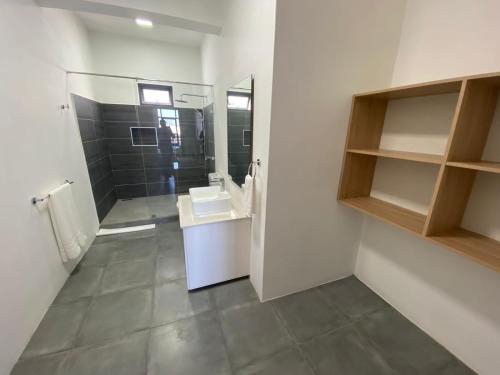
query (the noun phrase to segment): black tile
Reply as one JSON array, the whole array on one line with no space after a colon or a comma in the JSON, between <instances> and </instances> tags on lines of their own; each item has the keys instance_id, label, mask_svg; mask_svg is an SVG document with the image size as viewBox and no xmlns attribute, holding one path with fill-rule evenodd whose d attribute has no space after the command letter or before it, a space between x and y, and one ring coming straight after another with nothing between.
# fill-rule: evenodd
<instances>
[{"instance_id":1,"label":"black tile","mask_svg":"<svg viewBox=\"0 0 500 375\"><path fill-rule=\"evenodd\" d=\"M105 136L109 139L125 139L130 140L131 138L130 128L138 125L136 123L124 122L104 122Z\"/></svg>"},{"instance_id":2,"label":"black tile","mask_svg":"<svg viewBox=\"0 0 500 375\"><path fill-rule=\"evenodd\" d=\"M93 141L85 142L83 144L84 152L87 163L93 163L104 157L100 143L97 139Z\"/></svg>"},{"instance_id":3,"label":"black tile","mask_svg":"<svg viewBox=\"0 0 500 375\"><path fill-rule=\"evenodd\" d=\"M147 168L167 168L172 165L172 158L170 155L152 154L145 154L143 155L144 159L144 167Z\"/></svg>"},{"instance_id":4,"label":"black tile","mask_svg":"<svg viewBox=\"0 0 500 375\"><path fill-rule=\"evenodd\" d=\"M207 159L206 164L207 173L211 173L215 172L215 160L208 160Z\"/></svg>"},{"instance_id":5,"label":"black tile","mask_svg":"<svg viewBox=\"0 0 500 375\"><path fill-rule=\"evenodd\" d=\"M169 150L169 152L162 152L158 145L152 145L150 146L143 146L141 147L142 151L142 153L146 155L161 156L170 156L171 159L173 156L173 150Z\"/></svg>"},{"instance_id":6,"label":"black tile","mask_svg":"<svg viewBox=\"0 0 500 375\"><path fill-rule=\"evenodd\" d=\"M97 183L103 178L111 174L111 166L109 160L110 159L106 157L93 163L88 165L88 170L90 178L91 184L93 187Z\"/></svg>"},{"instance_id":7,"label":"black tile","mask_svg":"<svg viewBox=\"0 0 500 375\"><path fill-rule=\"evenodd\" d=\"M92 104L92 100L76 95L72 95L73 98L75 110L78 119L94 119L94 112Z\"/></svg>"},{"instance_id":8,"label":"black tile","mask_svg":"<svg viewBox=\"0 0 500 375\"><path fill-rule=\"evenodd\" d=\"M197 180L193 181L177 182L176 185L176 194L184 194L189 192L189 188L200 187L208 186L208 179L206 180Z\"/></svg>"},{"instance_id":9,"label":"black tile","mask_svg":"<svg viewBox=\"0 0 500 375\"><path fill-rule=\"evenodd\" d=\"M141 147L133 146L131 139L107 139L108 148L110 154L141 154Z\"/></svg>"},{"instance_id":10,"label":"black tile","mask_svg":"<svg viewBox=\"0 0 500 375\"><path fill-rule=\"evenodd\" d=\"M189 138L182 137L181 146L178 150L177 154L179 154L183 156L190 155L202 155L203 151L202 142L196 138L191 137Z\"/></svg>"},{"instance_id":11,"label":"black tile","mask_svg":"<svg viewBox=\"0 0 500 375\"><path fill-rule=\"evenodd\" d=\"M133 169L129 170L117 170L113 172L113 181L115 185L133 184L144 183L146 182L144 173L144 169Z\"/></svg>"},{"instance_id":12,"label":"black tile","mask_svg":"<svg viewBox=\"0 0 500 375\"><path fill-rule=\"evenodd\" d=\"M99 203L98 203L96 207L99 220L100 223L106 216L112 208L116 202L117 198L113 188L113 191L110 191L106 197Z\"/></svg>"},{"instance_id":13,"label":"black tile","mask_svg":"<svg viewBox=\"0 0 500 375\"><path fill-rule=\"evenodd\" d=\"M115 189L117 196L118 199L126 199L131 198L146 197L147 195L146 184L138 184L136 185L119 185L115 186Z\"/></svg>"},{"instance_id":14,"label":"black tile","mask_svg":"<svg viewBox=\"0 0 500 375\"><path fill-rule=\"evenodd\" d=\"M179 108L178 110L180 122L193 122L197 121L199 114L198 110L189 108Z\"/></svg>"},{"instance_id":15,"label":"black tile","mask_svg":"<svg viewBox=\"0 0 500 375\"><path fill-rule=\"evenodd\" d=\"M229 109L228 112L228 118L227 123L228 121L229 126L238 125L244 125L248 126L250 125L251 115L251 111L241 110L233 110Z\"/></svg>"},{"instance_id":16,"label":"black tile","mask_svg":"<svg viewBox=\"0 0 500 375\"><path fill-rule=\"evenodd\" d=\"M244 146L243 143L243 138L239 138L236 140L231 140L230 145L229 143L228 149L229 153L245 153L249 155L250 155L250 151L251 147L249 146Z\"/></svg>"},{"instance_id":17,"label":"black tile","mask_svg":"<svg viewBox=\"0 0 500 375\"><path fill-rule=\"evenodd\" d=\"M94 126L97 140L98 139L102 139L106 138L106 136L104 124L102 121L96 120L94 122Z\"/></svg>"},{"instance_id":18,"label":"black tile","mask_svg":"<svg viewBox=\"0 0 500 375\"><path fill-rule=\"evenodd\" d=\"M198 180L203 180L208 179L208 177L205 172L205 168L181 168L177 170L176 169L175 173L177 181Z\"/></svg>"},{"instance_id":19,"label":"black tile","mask_svg":"<svg viewBox=\"0 0 500 375\"><path fill-rule=\"evenodd\" d=\"M167 183L149 183L147 184L148 196L153 196L170 194L174 194L176 193L175 188L175 184L170 184L170 182L165 182Z\"/></svg>"},{"instance_id":20,"label":"black tile","mask_svg":"<svg viewBox=\"0 0 500 375\"><path fill-rule=\"evenodd\" d=\"M131 169L143 169L143 161L141 155L129 154L131 155L110 155L111 161L112 170Z\"/></svg>"},{"instance_id":21,"label":"black tile","mask_svg":"<svg viewBox=\"0 0 500 375\"><path fill-rule=\"evenodd\" d=\"M142 105L138 107L139 120L140 122L153 123L158 123L158 116L157 109L159 108L158 106L148 105Z\"/></svg>"},{"instance_id":22,"label":"black tile","mask_svg":"<svg viewBox=\"0 0 500 375\"><path fill-rule=\"evenodd\" d=\"M202 156L198 155L196 156L181 156L177 157L175 161L177 161L180 169L181 168L202 167L204 167L204 159Z\"/></svg>"},{"instance_id":23,"label":"black tile","mask_svg":"<svg viewBox=\"0 0 500 375\"><path fill-rule=\"evenodd\" d=\"M102 119L102 104L95 101L91 101L92 114L92 118L97 122L100 122Z\"/></svg>"},{"instance_id":24,"label":"black tile","mask_svg":"<svg viewBox=\"0 0 500 375\"><path fill-rule=\"evenodd\" d=\"M228 157L229 159L229 164L240 165L246 165L248 166L251 160L251 156L249 152L244 152L242 153L229 153Z\"/></svg>"},{"instance_id":25,"label":"black tile","mask_svg":"<svg viewBox=\"0 0 500 375\"><path fill-rule=\"evenodd\" d=\"M102 117L104 121L119 121L124 122L122 121L138 122L138 116L136 111L136 107L132 105L105 104L102 104Z\"/></svg>"},{"instance_id":26,"label":"black tile","mask_svg":"<svg viewBox=\"0 0 500 375\"><path fill-rule=\"evenodd\" d=\"M95 202L98 204L108 195L108 193L114 189L114 186L111 175L108 176L102 179L92 187Z\"/></svg>"},{"instance_id":27,"label":"black tile","mask_svg":"<svg viewBox=\"0 0 500 375\"><path fill-rule=\"evenodd\" d=\"M78 119L78 123L82 142L91 141L97 139L96 134L94 126L94 122L93 120L85 119Z\"/></svg>"},{"instance_id":28,"label":"black tile","mask_svg":"<svg viewBox=\"0 0 500 375\"><path fill-rule=\"evenodd\" d=\"M168 183L169 181L170 176L172 176L174 172L175 171L171 168L150 168L146 169L146 181L149 183L155 182Z\"/></svg>"},{"instance_id":29,"label":"black tile","mask_svg":"<svg viewBox=\"0 0 500 375\"><path fill-rule=\"evenodd\" d=\"M198 136L198 129L194 123L192 124L180 123L180 128L182 140L189 139L187 138L199 139Z\"/></svg>"}]
</instances>

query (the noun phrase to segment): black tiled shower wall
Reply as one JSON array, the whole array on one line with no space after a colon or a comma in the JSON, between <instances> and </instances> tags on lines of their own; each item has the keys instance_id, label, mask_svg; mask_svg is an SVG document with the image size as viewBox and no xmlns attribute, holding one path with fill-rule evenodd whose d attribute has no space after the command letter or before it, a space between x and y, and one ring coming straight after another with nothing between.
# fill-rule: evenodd
<instances>
[{"instance_id":1,"label":"black tiled shower wall","mask_svg":"<svg viewBox=\"0 0 500 375\"><path fill-rule=\"evenodd\" d=\"M248 170L248 167L251 161L251 146L243 146L243 130L251 130L251 111L246 110L228 109L228 161L228 171L235 183L242 185Z\"/></svg>"},{"instance_id":2,"label":"black tiled shower wall","mask_svg":"<svg viewBox=\"0 0 500 375\"><path fill-rule=\"evenodd\" d=\"M204 108L203 115L204 113L205 131L205 149L206 163L207 173L215 172L215 149L214 126L214 112L213 103Z\"/></svg>"},{"instance_id":3,"label":"black tiled shower wall","mask_svg":"<svg viewBox=\"0 0 500 375\"><path fill-rule=\"evenodd\" d=\"M104 125L102 121L101 110L102 104L77 95L73 95L74 103L88 171L99 220L101 222L117 200L114 188L111 166Z\"/></svg>"},{"instance_id":4,"label":"black tiled shower wall","mask_svg":"<svg viewBox=\"0 0 500 375\"><path fill-rule=\"evenodd\" d=\"M181 137L181 146L170 153L164 153L156 146L133 146L131 140L130 127L158 127L157 106L144 105L138 106L128 105L102 104L102 110L103 120L110 158L116 193L119 199L123 199L158 195L186 193L190 187L206 186L208 182L206 173L203 143L199 133L202 127L202 115L200 111L195 109L178 109ZM179 169L173 169L172 165L174 161L178 162Z\"/></svg>"}]
</instances>

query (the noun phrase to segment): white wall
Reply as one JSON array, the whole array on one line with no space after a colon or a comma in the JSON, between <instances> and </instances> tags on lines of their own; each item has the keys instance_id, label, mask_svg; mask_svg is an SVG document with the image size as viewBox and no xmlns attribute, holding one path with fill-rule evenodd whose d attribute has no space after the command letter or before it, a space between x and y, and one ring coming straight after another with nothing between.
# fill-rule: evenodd
<instances>
[{"instance_id":1,"label":"white wall","mask_svg":"<svg viewBox=\"0 0 500 375\"><path fill-rule=\"evenodd\" d=\"M262 279L267 181L272 82L275 16L275 0L234 0L228 3L221 36L207 36L202 47L203 82L215 85L214 105L215 113L215 131L216 169L229 181L227 173L227 133L226 90L251 74L255 76L254 130L253 159L260 158L263 162L256 179L256 213L253 218L252 225L251 270L251 280L260 297L262 297ZM236 184L229 182L225 185L237 200L242 200L242 192Z\"/></svg>"},{"instance_id":2,"label":"white wall","mask_svg":"<svg viewBox=\"0 0 500 375\"><path fill-rule=\"evenodd\" d=\"M168 80L200 83L202 79L201 68L201 56L199 48L179 45L100 32L90 32L90 43L94 69L97 73L138 77L152 79ZM135 80L111 78L92 78L95 93L98 101L105 103L126 104L138 104L137 87ZM185 85L173 84L174 98L176 98L182 93L203 94L202 88ZM175 103L177 107L202 107L201 100L194 98L186 98L190 104Z\"/></svg>"},{"instance_id":3,"label":"white wall","mask_svg":"<svg viewBox=\"0 0 500 375\"><path fill-rule=\"evenodd\" d=\"M472 368L481 374L497 374L500 367L500 275L467 259L424 241L385 224L366 218L364 225L355 273L359 278L381 295L391 304ZM500 28L497 15L500 11L500 2L492 0L471 1L463 0L408 0L400 43L391 85L400 85L486 72L500 71L500 46L498 39ZM498 188L496 192L484 191L496 200L483 207L489 210L488 219L494 221L495 228L484 228L488 234L498 233L498 194ZM473 210L466 217L466 224L477 226L485 216ZM475 191L481 188L482 176L474 188L473 198L483 195Z\"/></svg>"},{"instance_id":4,"label":"white wall","mask_svg":"<svg viewBox=\"0 0 500 375\"><path fill-rule=\"evenodd\" d=\"M269 172L264 259L264 282L263 299L269 299L322 284L352 274L360 235L361 217L335 202L352 94L389 85L399 40L399 33L405 4L398 0L371 1L367 0L330 0L316 1L314 5L300 0L278 0L277 13L269 165Z\"/></svg>"},{"instance_id":5,"label":"white wall","mask_svg":"<svg viewBox=\"0 0 500 375\"><path fill-rule=\"evenodd\" d=\"M34 195L41 195L61 184L65 178L73 179L77 205L83 215L85 231L91 241L98 227L97 217L78 129L74 115L71 111L62 111L57 107L69 101L66 95L66 74L62 69L88 70L90 62L86 31L73 17L65 12L41 9L30 0L2 0L0 16L0 47L2 51L0 66L2 81L0 88L0 104L2 136L0 140L0 155L2 175L0 182L0 194L2 198L0 228L0 374L8 374L48 307L68 276L68 271L61 262L48 214L46 209L39 210L30 204L30 198ZM81 81L77 91L92 97L90 88Z\"/></svg>"}]
</instances>

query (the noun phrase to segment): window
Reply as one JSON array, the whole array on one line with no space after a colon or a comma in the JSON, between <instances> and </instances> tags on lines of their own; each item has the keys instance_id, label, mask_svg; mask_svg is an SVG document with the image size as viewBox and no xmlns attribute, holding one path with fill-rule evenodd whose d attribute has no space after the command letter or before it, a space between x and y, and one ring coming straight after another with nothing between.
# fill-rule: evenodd
<instances>
[{"instance_id":1,"label":"window","mask_svg":"<svg viewBox=\"0 0 500 375\"><path fill-rule=\"evenodd\" d=\"M158 146L157 129L153 127L130 127L131 137L133 146Z\"/></svg>"},{"instance_id":2,"label":"window","mask_svg":"<svg viewBox=\"0 0 500 375\"><path fill-rule=\"evenodd\" d=\"M158 117L158 127L160 128L164 120L166 125L170 127L173 135L171 141L173 146L181 146L181 136L179 120L179 114L178 110L174 109L159 108L157 109Z\"/></svg>"},{"instance_id":3,"label":"window","mask_svg":"<svg viewBox=\"0 0 500 375\"><path fill-rule=\"evenodd\" d=\"M139 83L138 85L140 101L141 104L153 104L166 105L170 106L173 104L172 97L172 87L170 86L161 85L145 84Z\"/></svg>"},{"instance_id":4,"label":"window","mask_svg":"<svg viewBox=\"0 0 500 375\"><path fill-rule=\"evenodd\" d=\"M249 93L237 92L228 92L227 97L227 107L230 109L251 110L251 94Z\"/></svg>"}]
</instances>

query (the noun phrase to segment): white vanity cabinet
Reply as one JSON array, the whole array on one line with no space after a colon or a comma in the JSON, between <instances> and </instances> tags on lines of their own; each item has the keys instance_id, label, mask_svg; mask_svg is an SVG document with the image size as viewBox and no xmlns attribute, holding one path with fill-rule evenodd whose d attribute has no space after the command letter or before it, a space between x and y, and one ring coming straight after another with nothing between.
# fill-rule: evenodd
<instances>
[{"instance_id":1,"label":"white vanity cabinet","mask_svg":"<svg viewBox=\"0 0 500 375\"><path fill-rule=\"evenodd\" d=\"M187 285L190 290L249 275L250 269L250 237L251 219L247 217L241 212L233 207L230 211L220 214L196 216L193 213L190 195L178 196L178 202L180 225L183 231L187 281Z\"/></svg>"}]
</instances>

